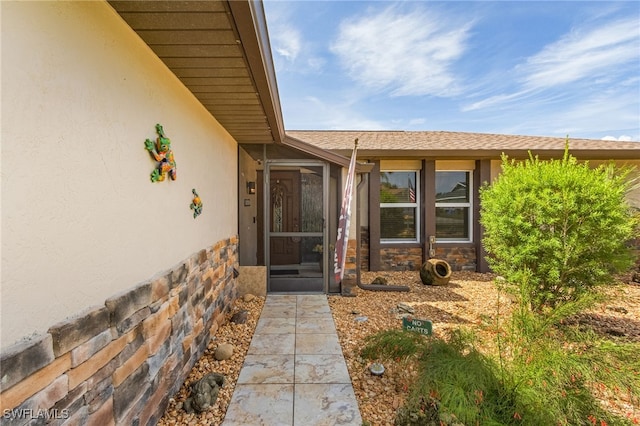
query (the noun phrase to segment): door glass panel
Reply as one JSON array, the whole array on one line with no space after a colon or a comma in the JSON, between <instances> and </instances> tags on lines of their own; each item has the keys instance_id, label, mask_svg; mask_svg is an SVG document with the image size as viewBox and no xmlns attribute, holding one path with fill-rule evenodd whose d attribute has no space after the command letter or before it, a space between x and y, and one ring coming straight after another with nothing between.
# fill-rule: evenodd
<instances>
[{"instance_id":1,"label":"door glass panel","mask_svg":"<svg viewBox=\"0 0 640 426\"><path fill-rule=\"evenodd\" d=\"M301 196L302 232L322 232L323 222L323 195L322 184L323 186L322 169L319 167L307 167L302 170L301 177Z\"/></svg>"},{"instance_id":2,"label":"door glass panel","mask_svg":"<svg viewBox=\"0 0 640 426\"><path fill-rule=\"evenodd\" d=\"M272 232L282 232L283 212L283 208L284 190L283 186L278 183L273 186L271 191L272 213Z\"/></svg>"},{"instance_id":3,"label":"door glass panel","mask_svg":"<svg viewBox=\"0 0 640 426\"><path fill-rule=\"evenodd\" d=\"M324 165L295 166L283 165L272 165L269 169L269 241L269 292L324 292L326 278L328 273L326 265L328 257L325 252L324 235Z\"/></svg>"}]
</instances>

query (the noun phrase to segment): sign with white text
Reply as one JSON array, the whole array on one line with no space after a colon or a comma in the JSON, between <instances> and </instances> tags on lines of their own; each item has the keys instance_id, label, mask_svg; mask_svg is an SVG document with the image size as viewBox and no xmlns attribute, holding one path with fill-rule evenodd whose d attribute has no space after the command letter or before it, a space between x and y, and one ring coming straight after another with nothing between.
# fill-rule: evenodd
<instances>
[{"instance_id":1,"label":"sign with white text","mask_svg":"<svg viewBox=\"0 0 640 426\"><path fill-rule=\"evenodd\" d=\"M427 335L432 335L432 323L430 320L420 319L407 318L403 318L403 329L409 331L416 332L420 334Z\"/></svg>"}]
</instances>

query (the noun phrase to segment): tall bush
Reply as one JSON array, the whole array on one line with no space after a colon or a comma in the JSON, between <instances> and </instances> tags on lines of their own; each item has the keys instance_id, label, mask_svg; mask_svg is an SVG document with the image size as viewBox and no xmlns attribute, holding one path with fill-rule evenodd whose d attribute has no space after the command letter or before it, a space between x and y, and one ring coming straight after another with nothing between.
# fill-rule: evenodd
<instances>
[{"instance_id":1,"label":"tall bush","mask_svg":"<svg viewBox=\"0 0 640 426\"><path fill-rule=\"evenodd\" d=\"M481 222L485 230L483 242L491 268L506 279L519 294L521 302L537 313L579 301L596 287L611 282L611 273L623 271L632 265L632 253L625 243L633 236L635 220L625 199L625 193L630 186L629 169L620 169L608 164L593 169L586 163L579 163L569 152L567 144L563 158L545 161L532 156L525 161L510 160L503 155L503 171L494 182L481 188Z\"/></svg>"}]
</instances>

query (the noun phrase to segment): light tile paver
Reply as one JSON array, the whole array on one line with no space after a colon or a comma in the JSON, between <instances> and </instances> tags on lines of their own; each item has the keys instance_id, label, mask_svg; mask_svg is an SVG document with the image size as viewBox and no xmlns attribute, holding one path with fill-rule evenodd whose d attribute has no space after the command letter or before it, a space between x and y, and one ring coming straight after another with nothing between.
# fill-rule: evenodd
<instances>
[{"instance_id":1,"label":"light tile paver","mask_svg":"<svg viewBox=\"0 0 640 426\"><path fill-rule=\"evenodd\" d=\"M327 299L326 295L269 295L266 300L222 426L258 425L281 426L362 425L362 420Z\"/></svg>"},{"instance_id":2,"label":"light tile paver","mask_svg":"<svg viewBox=\"0 0 640 426\"><path fill-rule=\"evenodd\" d=\"M245 384L236 386L223 422L224 426L245 426L249 425L280 426L290 426L294 424L293 416L294 384Z\"/></svg>"},{"instance_id":3,"label":"light tile paver","mask_svg":"<svg viewBox=\"0 0 640 426\"><path fill-rule=\"evenodd\" d=\"M254 334L254 335L247 353L255 355L260 354L268 355L271 354L295 354L295 334L291 333L286 334Z\"/></svg>"},{"instance_id":4,"label":"light tile paver","mask_svg":"<svg viewBox=\"0 0 640 426\"><path fill-rule=\"evenodd\" d=\"M295 306L284 305L277 305L272 305L267 307L263 307L263 311L261 313L260 318L296 318L296 310L297 310Z\"/></svg>"},{"instance_id":5,"label":"light tile paver","mask_svg":"<svg viewBox=\"0 0 640 426\"><path fill-rule=\"evenodd\" d=\"M332 426L339 425L345 425L362 426L362 421L353 389L350 383L348 384L297 384L294 399L294 425Z\"/></svg>"},{"instance_id":6,"label":"light tile paver","mask_svg":"<svg viewBox=\"0 0 640 426\"><path fill-rule=\"evenodd\" d=\"M350 378L344 357L336 354L322 355L301 355L295 356L295 383L321 383L325 384L332 383L351 383Z\"/></svg>"},{"instance_id":7,"label":"light tile paver","mask_svg":"<svg viewBox=\"0 0 640 426\"><path fill-rule=\"evenodd\" d=\"M295 333L295 326L296 322L295 318L260 318L256 326L254 333L263 334L280 334Z\"/></svg>"},{"instance_id":8,"label":"light tile paver","mask_svg":"<svg viewBox=\"0 0 640 426\"><path fill-rule=\"evenodd\" d=\"M238 383L245 384L254 383L252 384L273 383L294 383L294 355L247 355L243 365L238 379Z\"/></svg>"},{"instance_id":9,"label":"light tile paver","mask_svg":"<svg viewBox=\"0 0 640 426\"><path fill-rule=\"evenodd\" d=\"M334 322L332 318L321 317L319 318L298 318L296 324L296 334L325 334L336 333L336 330Z\"/></svg>"},{"instance_id":10,"label":"light tile paver","mask_svg":"<svg viewBox=\"0 0 640 426\"><path fill-rule=\"evenodd\" d=\"M296 334L296 354L343 354L336 334Z\"/></svg>"}]
</instances>

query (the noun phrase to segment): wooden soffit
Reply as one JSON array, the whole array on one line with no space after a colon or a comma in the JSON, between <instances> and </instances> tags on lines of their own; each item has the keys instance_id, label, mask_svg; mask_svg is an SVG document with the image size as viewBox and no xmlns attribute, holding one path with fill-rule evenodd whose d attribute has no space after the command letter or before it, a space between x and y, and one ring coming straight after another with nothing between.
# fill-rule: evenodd
<instances>
[{"instance_id":1,"label":"wooden soffit","mask_svg":"<svg viewBox=\"0 0 640 426\"><path fill-rule=\"evenodd\" d=\"M111 6L235 139L240 144L258 144L281 143L283 139L284 129L267 30L266 20L262 3L248 0L164 1L149 0L133 1L109 0Z\"/></svg>"}]
</instances>

